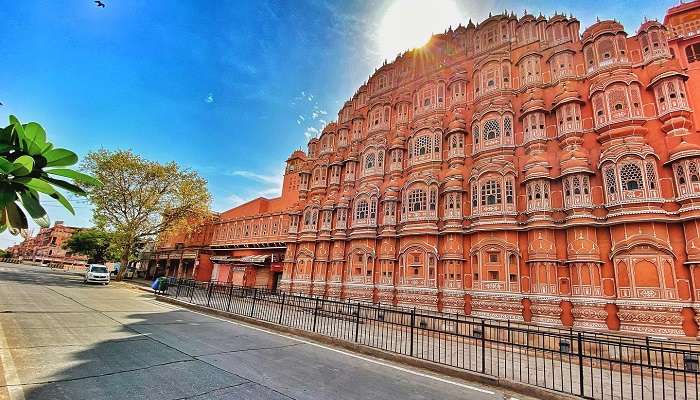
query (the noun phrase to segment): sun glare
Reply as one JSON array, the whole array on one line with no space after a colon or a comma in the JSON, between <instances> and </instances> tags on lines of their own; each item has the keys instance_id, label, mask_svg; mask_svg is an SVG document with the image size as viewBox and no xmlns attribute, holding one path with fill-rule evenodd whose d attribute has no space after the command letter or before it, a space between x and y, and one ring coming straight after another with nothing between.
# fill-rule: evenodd
<instances>
[{"instance_id":1,"label":"sun glare","mask_svg":"<svg viewBox=\"0 0 700 400\"><path fill-rule=\"evenodd\" d=\"M461 15L459 8L454 0L394 0L392 4L388 6L380 22L376 37L378 50L381 56L391 62L398 53L409 49L419 47L427 43L432 33L442 33L449 25L456 27L459 22L464 23L465 16Z\"/></svg>"}]
</instances>

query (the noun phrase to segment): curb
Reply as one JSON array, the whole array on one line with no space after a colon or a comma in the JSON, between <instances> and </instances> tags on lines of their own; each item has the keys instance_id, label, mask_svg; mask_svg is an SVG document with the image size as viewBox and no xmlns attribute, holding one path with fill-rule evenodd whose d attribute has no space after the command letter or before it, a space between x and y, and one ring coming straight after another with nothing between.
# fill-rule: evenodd
<instances>
[{"instance_id":1,"label":"curb","mask_svg":"<svg viewBox=\"0 0 700 400\"><path fill-rule=\"evenodd\" d=\"M156 301L177 305L184 308L232 320L240 321L272 330L286 333L312 340L321 344L329 345L376 358L413 367L466 381L479 383L503 389L507 389L519 394L545 400L574 399L581 399L579 397L529 385L452 367L431 362L370 347L365 345L349 342L294 328L206 307L167 297L156 295ZM138 286L142 290L153 293L152 289Z\"/></svg>"}]
</instances>

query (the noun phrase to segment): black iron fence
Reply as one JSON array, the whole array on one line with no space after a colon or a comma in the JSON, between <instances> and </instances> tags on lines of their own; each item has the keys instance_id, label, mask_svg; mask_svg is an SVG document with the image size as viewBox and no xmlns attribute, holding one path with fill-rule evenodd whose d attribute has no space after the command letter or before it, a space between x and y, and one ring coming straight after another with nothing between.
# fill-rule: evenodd
<instances>
[{"instance_id":1,"label":"black iron fence","mask_svg":"<svg viewBox=\"0 0 700 400\"><path fill-rule=\"evenodd\" d=\"M699 399L700 344L687 341L644 338L540 327L527 324L483 319L415 309L273 291L262 288L250 288L220 283L171 279L163 294L191 303L303 330L469 371L592 399Z\"/></svg>"}]
</instances>

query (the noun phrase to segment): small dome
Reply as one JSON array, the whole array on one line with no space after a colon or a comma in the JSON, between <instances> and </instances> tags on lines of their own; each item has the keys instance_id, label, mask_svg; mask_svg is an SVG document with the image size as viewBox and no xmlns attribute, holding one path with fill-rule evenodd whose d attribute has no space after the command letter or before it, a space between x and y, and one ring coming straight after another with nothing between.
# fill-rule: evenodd
<instances>
[{"instance_id":1,"label":"small dome","mask_svg":"<svg viewBox=\"0 0 700 400\"><path fill-rule=\"evenodd\" d=\"M456 119L451 122L448 126L448 133L449 133L456 131L466 131L467 126L465 122L461 117L457 117Z\"/></svg>"},{"instance_id":2,"label":"small dome","mask_svg":"<svg viewBox=\"0 0 700 400\"><path fill-rule=\"evenodd\" d=\"M615 34L620 33L625 33L624 28L619 22L612 20L606 20L602 21L599 21L589 27L583 32L582 36L582 40L584 43L590 40L593 40L600 35L607 33L611 33Z\"/></svg>"},{"instance_id":3,"label":"small dome","mask_svg":"<svg viewBox=\"0 0 700 400\"><path fill-rule=\"evenodd\" d=\"M404 147L405 142L405 138L401 136L398 136L394 138L391 143L391 148L397 148Z\"/></svg>"},{"instance_id":4,"label":"small dome","mask_svg":"<svg viewBox=\"0 0 700 400\"><path fill-rule=\"evenodd\" d=\"M682 140L679 144L672 148L669 152L669 163L680 159L691 157L696 157L700 156L700 145L699 145Z\"/></svg>"},{"instance_id":5,"label":"small dome","mask_svg":"<svg viewBox=\"0 0 700 400\"><path fill-rule=\"evenodd\" d=\"M445 190L449 190L450 189L454 190L456 189L461 190L464 188L460 179L449 179L444 186Z\"/></svg>"},{"instance_id":6,"label":"small dome","mask_svg":"<svg viewBox=\"0 0 700 400\"><path fill-rule=\"evenodd\" d=\"M651 29L657 29L666 30L665 26L659 22L655 20L647 20L641 25L637 31L637 34L648 31Z\"/></svg>"},{"instance_id":7,"label":"small dome","mask_svg":"<svg viewBox=\"0 0 700 400\"><path fill-rule=\"evenodd\" d=\"M560 105L574 101L576 102L585 103L579 91L573 90L569 85L568 81L564 80L558 87L558 91L552 101L552 105L554 109Z\"/></svg>"}]
</instances>

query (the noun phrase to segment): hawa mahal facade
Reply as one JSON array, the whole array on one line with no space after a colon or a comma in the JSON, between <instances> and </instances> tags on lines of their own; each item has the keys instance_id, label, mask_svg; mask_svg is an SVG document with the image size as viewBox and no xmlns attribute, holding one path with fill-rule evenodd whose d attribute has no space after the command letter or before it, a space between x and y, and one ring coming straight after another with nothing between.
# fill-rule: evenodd
<instances>
[{"instance_id":1,"label":"hawa mahal facade","mask_svg":"<svg viewBox=\"0 0 700 400\"><path fill-rule=\"evenodd\" d=\"M599 21L582 31L575 17L501 14L433 36L426 46L405 53L376 70L339 111L338 118L308 143L308 151L294 151L288 160L281 198L260 198L223 213L192 237L164 241L153 255L152 265L166 274L272 287L330 297L352 298L490 318L515 320L547 325L616 330L649 334L697 336L700 319L700 142L697 108L700 104L700 1L670 8L664 22L646 21L630 36L617 21Z\"/></svg>"}]
</instances>

